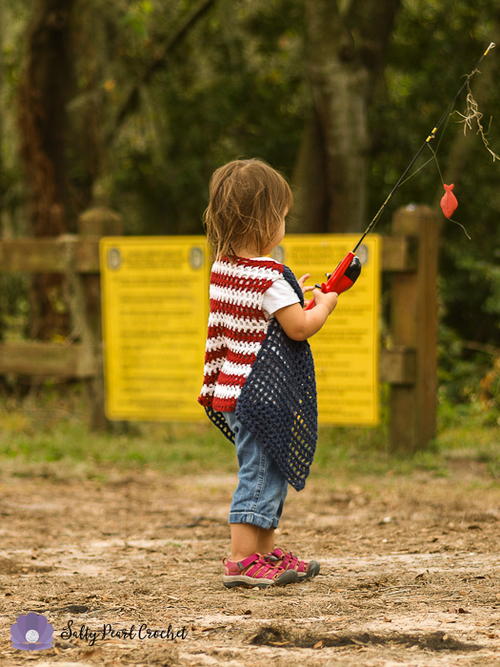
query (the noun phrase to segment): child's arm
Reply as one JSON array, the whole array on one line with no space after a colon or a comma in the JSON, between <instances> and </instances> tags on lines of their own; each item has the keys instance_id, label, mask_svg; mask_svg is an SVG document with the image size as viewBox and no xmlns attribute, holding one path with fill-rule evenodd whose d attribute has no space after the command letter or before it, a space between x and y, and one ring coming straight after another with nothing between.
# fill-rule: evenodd
<instances>
[{"instance_id":1,"label":"child's arm","mask_svg":"<svg viewBox=\"0 0 500 667\"><path fill-rule=\"evenodd\" d=\"M337 304L338 294L334 292L324 293L318 288L312 290L316 305L310 311L305 311L300 304L296 303L277 310L274 314L279 323L289 338L299 341L307 339L320 330Z\"/></svg>"}]
</instances>

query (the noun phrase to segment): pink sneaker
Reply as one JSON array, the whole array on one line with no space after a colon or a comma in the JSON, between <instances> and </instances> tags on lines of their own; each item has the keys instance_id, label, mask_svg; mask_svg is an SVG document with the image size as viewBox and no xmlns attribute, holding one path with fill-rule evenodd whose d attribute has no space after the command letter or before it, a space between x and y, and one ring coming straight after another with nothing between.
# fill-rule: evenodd
<instances>
[{"instance_id":1,"label":"pink sneaker","mask_svg":"<svg viewBox=\"0 0 500 667\"><path fill-rule=\"evenodd\" d=\"M295 571L299 580L311 578L315 576L319 573L320 569L319 563L313 560L309 562L302 561L291 552L286 552L277 546L273 551L265 555L266 559L274 564L283 568L287 571Z\"/></svg>"},{"instance_id":2,"label":"pink sneaker","mask_svg":"<svg viewBox=\"0 0 500 667\"><path fill-rule=\"evenodd\" d=\"M297 581L297 572L291 569L287 570L279 565L271 564L262 554L254 553L240 561L234 562L223 558L224 568L223 583L225 587L230 588L240 586L266 588L272 585L282 586Z\"/></svg>"}]
</instances>

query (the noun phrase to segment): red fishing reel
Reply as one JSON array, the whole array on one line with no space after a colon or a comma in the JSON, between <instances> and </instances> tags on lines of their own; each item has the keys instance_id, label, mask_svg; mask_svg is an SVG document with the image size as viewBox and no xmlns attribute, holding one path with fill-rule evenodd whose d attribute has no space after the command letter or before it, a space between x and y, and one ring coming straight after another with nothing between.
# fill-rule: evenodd
<instances>
[{"instance_id":1,"label":"red fishing reel","mask_svg":"<svg viewBox=\"0 0 500 667\"><path fill-rule=\"evenodd\" d=\"M349 252L346 256L337 266L333 273L329 275L327 282L320 285L315 285L324 293L335 292L339 294L351 288L361 273L361 261L353 252ZM314 307L315 303L313 298L304 310L308 310Z\"/></svg>"}]
</instances>

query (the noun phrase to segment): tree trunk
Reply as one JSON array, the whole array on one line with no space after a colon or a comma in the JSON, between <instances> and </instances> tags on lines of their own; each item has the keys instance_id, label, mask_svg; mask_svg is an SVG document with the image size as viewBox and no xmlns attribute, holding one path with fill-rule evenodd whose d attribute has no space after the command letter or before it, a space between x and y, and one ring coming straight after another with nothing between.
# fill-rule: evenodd
<instances>
[{"instance_id":1,"label":"tree trunk","mask_svg":"<svg viewBox=\"0 0 500 667\"><path fill-rule=\"evenodd\" d=\"M353 0L344 2L328 0L306 0L307 50L307 67L314 111L313 118L309 120L296 172L299 195L298 225L301 229L328 232L358 232L366 225L366 177L369 142L367 111L372 94L383 67L386 46L392 31L400 0ZM316 174L319 168L325 172L322 182L314 181L306 173ZM299 166L304 155L308 155L308 165Z\"/></svg>"},{"instance_id":2,"label":"tree trunk","mask_svg":"<svg viewBox=\"0 0 500 667\"><path fill-rule=\"evenodd\" d=\"M73 92L74 76L71 43L71 21L76 0L35 0L31 22L28 29L26 63L19 89L19 123L21 135L21 155L30 195L32 229L35 237L54 236L69 231L69 220L74 219L74 211L68 175L66 152L68 125L67 104ZM62 276L54 274L34 275L32 283L30 337L45 339L67 333L68 318L63 305L62 288Z\"/></svg>"},{"instance_id":3,"label":"tree trunk","mask_svg":"<svg viewBox=\"0 0 500 667\"><path fill-rule=\"evenodd\" d=\"M287 227L289 232L296 233L302 232L319 233L325 231L324 221L328 220L328 202L325 196L326 188L326 165L324 159L322 127L320 120L314 108L311 115L305 125L293 175L294 191L294 206Z\"/></svg>"}]
</instances>

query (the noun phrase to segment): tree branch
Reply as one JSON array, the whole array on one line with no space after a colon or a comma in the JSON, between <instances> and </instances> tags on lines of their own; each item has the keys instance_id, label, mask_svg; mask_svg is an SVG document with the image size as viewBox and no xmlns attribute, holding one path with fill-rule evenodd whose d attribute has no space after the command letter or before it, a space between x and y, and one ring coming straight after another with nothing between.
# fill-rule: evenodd
<instances>
[{"instance_id":1,"label":"tree branch","mask_svg":"<svg viewBox=\"0 0 500 667\"><path fill-rule=\"evenodd\" d=\"M128 115L136 109L138 105L140 88L151 80L154 74L164 66L165 62L168 57L180 44L189 32L216 2L216 0L202 0L198 6L185 20L178 30L171 36L157 53L156 57L151 62L144 70L130 90L125 100L116 114L115 120L110 130L107 135L105 144L109 145L112 142Z\"/></svg>"}]
</instances>

